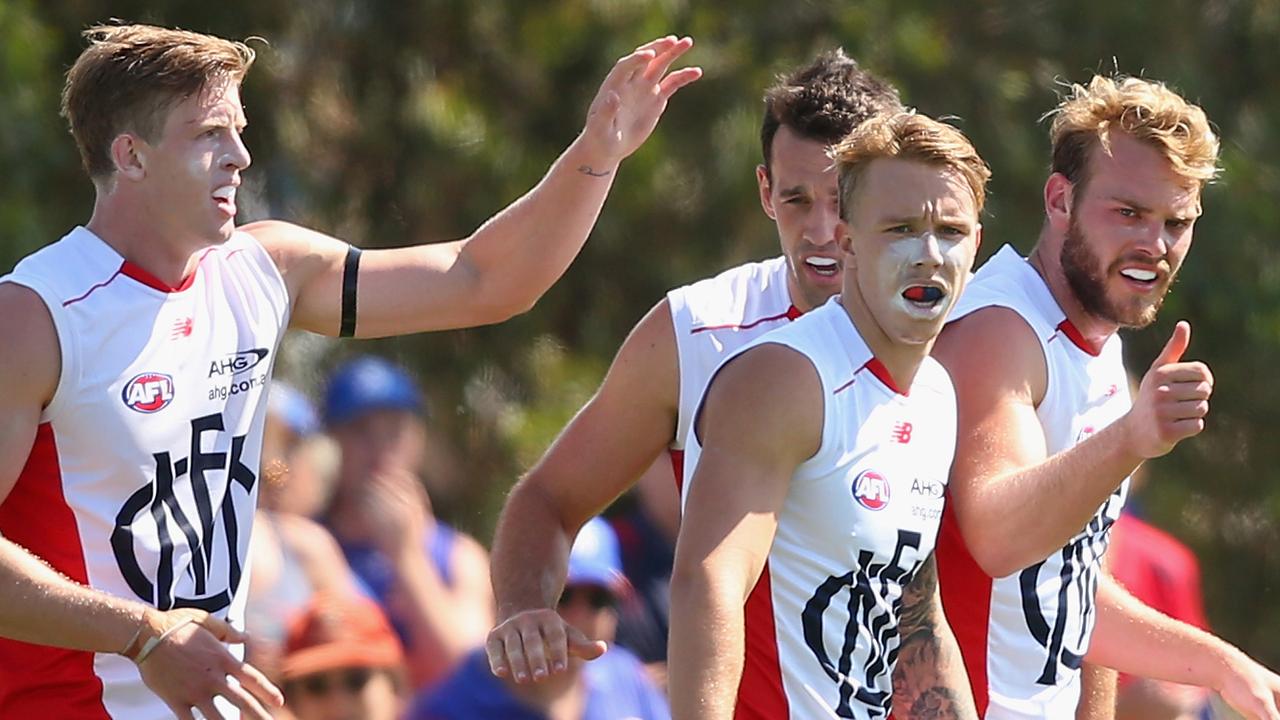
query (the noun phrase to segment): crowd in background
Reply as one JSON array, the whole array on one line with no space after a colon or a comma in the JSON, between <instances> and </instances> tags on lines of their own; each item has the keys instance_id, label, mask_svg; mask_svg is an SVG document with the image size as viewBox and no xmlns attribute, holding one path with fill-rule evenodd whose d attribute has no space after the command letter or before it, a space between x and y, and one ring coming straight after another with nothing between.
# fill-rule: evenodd
<instances>
[{"instance_id":1,"label":"crowd in background","mask_svg":"<svg viewBox=\"0 0 1280 720\"><path fill-rule=\"evenodd\" d=\"M332 370L314 405L305 393L278 380L272 388L263 456L264 486L252 545L253 571L247 618L250 661L270 674L285 692L284 718L396 720L593 720L670 718L665 698L668 591L679 512L672 469L665 455L656 462L625 501L584 527L571 551L567 583L557 610L589 639L607 642L611 649L597 661L571 660L570 671L538 684L518 685L491 675L482 645L495 616L487 553L480 541L452 528L434 514L425 473L431 409L418 384L404 368L372 355L348 360ZM1109 562L1113 572L1131 591L1162 612L1205 628L1197 559L1178 539L1140 519L1140 501L1116 527ZM1188 719L1212 716L1211 699L1204 690L1121 677L1117 717L1123 720Z\"/></svg>"}]
</instances>

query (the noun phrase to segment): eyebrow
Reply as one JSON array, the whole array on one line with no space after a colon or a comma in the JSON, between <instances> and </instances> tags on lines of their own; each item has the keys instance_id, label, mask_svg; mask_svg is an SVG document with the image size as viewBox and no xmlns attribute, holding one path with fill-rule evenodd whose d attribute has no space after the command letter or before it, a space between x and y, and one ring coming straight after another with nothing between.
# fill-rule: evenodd
<instances>
[{"instance_id":1,"label":"eyebrow","mask_svg":"<svg viewBox=\"0 0 1280 720\"><path fill-rule=\"evenodd\" d=\"M1129 206L1138 211L1144 213L1154 212L1151 208L1135 200L1121 196L1113 196L1113 201ZM1198 205L1189 213L1183 213L1175 211L1171 213L1171 217L1175 219L1188 221L1196 219L1202 214L1202 208Z\"/></svg>"}]
</instances>

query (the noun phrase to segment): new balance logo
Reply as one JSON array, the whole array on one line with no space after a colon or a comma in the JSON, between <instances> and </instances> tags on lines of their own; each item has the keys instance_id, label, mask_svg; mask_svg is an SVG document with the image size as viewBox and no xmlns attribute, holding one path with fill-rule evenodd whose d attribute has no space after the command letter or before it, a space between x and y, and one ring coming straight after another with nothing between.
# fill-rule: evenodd
<instances>
[{"instance_id":1,"label":"new balance logo","mask_svg":"<svg viewBox=\"0 0 1280 720\"><path fill-rule=\"evenodd\" d=\"M911 440L913 428L911 422L899 421L894 426L891 435L892 440L901 444L908 444Z\"/></svg>"},{"instance_id":2,"label":"new balance logo","mask_svg":"<svg viewBox=\"0 0 1280 720\"><path fill-rule=\"evenodd\" d=\"M188 337L192 334L194 322L192 318L189 317L185 318L181 318L175 321L172 327L171 335L171 339L176 339L184 337Z\"/></svg>"}]
</instances>

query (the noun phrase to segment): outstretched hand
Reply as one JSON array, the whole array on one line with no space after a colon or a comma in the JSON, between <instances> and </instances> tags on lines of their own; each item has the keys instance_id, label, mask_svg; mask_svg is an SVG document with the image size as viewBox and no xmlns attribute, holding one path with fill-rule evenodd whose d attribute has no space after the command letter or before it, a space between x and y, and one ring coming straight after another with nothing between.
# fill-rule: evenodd
<instances>
[{"instance_id":1,"label":"outstretched hand","mask_svg":"<svg viewBox=\"0 0 1280 720\"><path fill-rule=\"evenodd\" d=\"M569 624L554 610L543 608L519 612L490 630L485 646L491 670L497 676L511 679L518 683L535 682L567 669L570 656L592 661L607 650L606 642L589 640L581 631Z\"/></svg>"},{"instance_id":2,"label":"outstretched hand","mask_svg":"<svg viewBox=\"0 0 1280 720\"><path fill-rule=\"evenodd\" d=\"M141 659L138 666L143 682L171 708L177 718L187 720L194 718L192 710L197 709L209 720L223 717L214 707L214 697L221 696L237 707L246 719L269 720L272 716L267 707L277 708L283 705L282 694L260 671L231 654L223 643L243 643L246 637L225 622L201 610L180 609L167 612L149 610L144 617L144 634L156 638L173 629L151 652Z\"/></svg>"},{"instance_id":3,"label":"outstretched hand","mask_svg":"<svg viewBox=\"0 0 1280 720\"><path fill-rule=\"evenodd\" d=\"M1182 357L1190 343L1191 327L1186 321L1180 321L1163 349L1143 378L1132 408L1127 416L1133 448L1141 457L1152 458L1167 454L1179 441L1200 433L1204 428L1214 381L1209 368L1202 362L1183 361Z\"/></svg>"},{"instance_id":4,"label":"outstretched hand","mask_svg":"<svg viewBox=\"0 0 1280 720\"><path fill-rule=\"evenodd\" d=\"M588 111L583 137L610 163L617 163L635 151L650 135L666 107L668 100L676 91L698 79L703 72L696 66L668 72L672 63L693 46L693 39L667 36L642 45L632 53L619 59L602 84Z\"/></svg>"}]
</instances>

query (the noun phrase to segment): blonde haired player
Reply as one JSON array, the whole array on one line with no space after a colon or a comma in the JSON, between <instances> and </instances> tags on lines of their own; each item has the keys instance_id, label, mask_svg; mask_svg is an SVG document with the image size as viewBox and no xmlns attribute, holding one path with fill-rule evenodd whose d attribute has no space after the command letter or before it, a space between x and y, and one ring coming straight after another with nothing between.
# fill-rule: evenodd
<instances>
[{"instance_id":1,"label":"blonde haired player","mask_svg":"<svg viewBox=\"0 0 1280 720\"><path fill-rule=\"evenodd\" d=\"M901 112L867 120L834 149L840 181L840 221L833 230L843 256L842 293L794 322L759 338L726 361L712 378L686 443L684 512L673 577L669 680L674 716L684 719L885 718L902 689L913 693L898 711L911 717L938 711L973 718L972 698L945 621L921 631L940 635L937 683L907 688L892 687L904 588L909 585L937 605L931 558L955 439L955 402L951 381L928 352L970 273L981 234L980 218L989 170L962 132L921 115ZM758 686L741 699L737 690L745 670Z\"/></svg>"}]
</instances>

